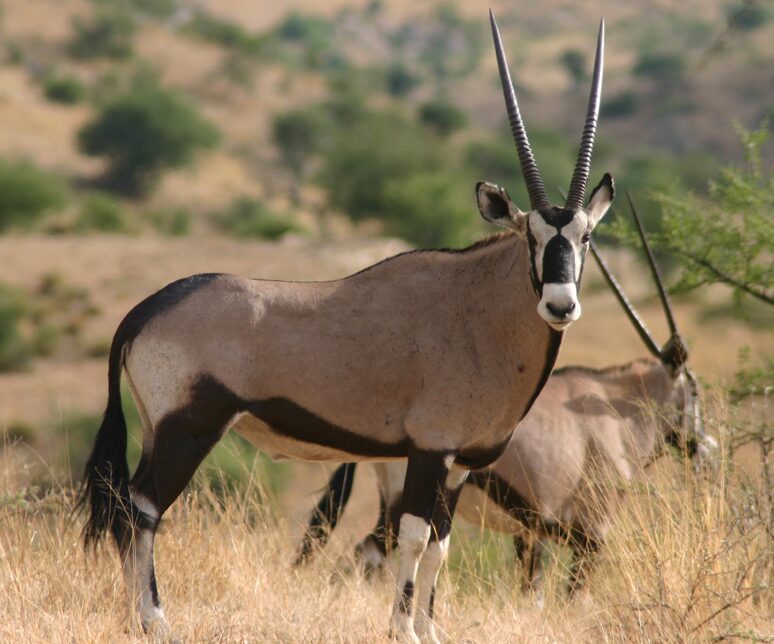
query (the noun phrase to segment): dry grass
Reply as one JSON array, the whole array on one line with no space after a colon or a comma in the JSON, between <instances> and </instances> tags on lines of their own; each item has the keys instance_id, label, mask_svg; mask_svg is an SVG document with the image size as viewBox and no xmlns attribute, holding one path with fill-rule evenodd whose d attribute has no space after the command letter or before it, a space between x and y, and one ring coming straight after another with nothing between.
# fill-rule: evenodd
<instances>
[{"instance_id":1,"label":"dry grass","mask_svg":"<svg viewBox=\"0 0 774 644\"><path fill-rule=\"evenodd\" d=\"M448 642L550 641L596 642L605 641L647 642L772 641L774 602L771 586L774 569L770 492L760 471L760 453L742 466L732 459L723 460L714 476L696 477L690 465L667 462L643 475L642 482L628 489L626 502L617 516L586 591L568 603L552 592L562 579L560 550L548 582L547 603L541 611L530 597L520 594L508 538L478 530L457 527L450 565L443 576L437 605L439 625ZM384 640L393 590L389 574L370 582L352 571L351 546L362 531L340 531L325 554L304 570L289 567L307 500L284 495L282 502L267 505L258 483L247 484L233 496L219 497L201 482L168 512L157 540L157 568L162 596L174 633L184 641L367 642ZM141 641L144 637L130 619L114 551L85 555L79 541L80 522L71 518L72 494L70 486L50 483L46 492L31 485L24 449L7 446L0 454L0 584L6 597L0 610L0 641ZM719 419L730 420L729 411L719 405Z\"/></svg>"}]
</instances>

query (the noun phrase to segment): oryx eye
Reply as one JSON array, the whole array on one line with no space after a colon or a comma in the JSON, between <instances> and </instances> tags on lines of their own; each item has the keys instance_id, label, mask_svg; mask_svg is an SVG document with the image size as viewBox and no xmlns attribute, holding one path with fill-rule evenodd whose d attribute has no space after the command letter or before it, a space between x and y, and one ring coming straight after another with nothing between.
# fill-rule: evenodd
<instances>
[{"instance_id":1,"label":"oryx eye","mask_svg":"<svg viewBox=\"0 0 774 644\"><path fill-rule=\"evenodd\" d=\"M588 244L590 241L591 237L590 233L586 232L582 237L581 240L583 244Z\"/></svg>"}]
</instances>

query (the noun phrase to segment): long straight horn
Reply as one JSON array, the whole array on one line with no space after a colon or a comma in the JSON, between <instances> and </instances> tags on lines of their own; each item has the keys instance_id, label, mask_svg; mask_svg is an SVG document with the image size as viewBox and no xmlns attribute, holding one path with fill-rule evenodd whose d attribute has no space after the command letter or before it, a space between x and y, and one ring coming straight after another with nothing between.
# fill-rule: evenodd
<instances>
[{"instance_id":1,"label":"long straight horn","mask_svg":"<svg viewBox=\"0 0 774 644\"><path fill-rule=\"evenodd\" d=\"M627 189L626 194L630 209L636 225L641 242L645 251L652 274L658 290L660 299L666 316L671 334L674 337L678 335L677 328L670 301L667 293L659 270L650 246L646 238L645 232L639 215Z\"/></svg>"},{"instance_id":2,"label":"long straight horn","mask_svg":"<svg viewBox=\"0 0 774 644\"><path fill-rule=\"evenodd\" d=\"M534 157L520 113L514 88L509 71L498 28L492 10L489 11L490 20L500 76L510 125L515 144L517 148L522 174L526 184L532 209L546 208L550 207L543 182L536 163Z\"/></svg>"},{"instance_id":3,"label":"long straight horn","mask_svg":"<svg viewBox=\"0 0 774 644\"><path fill-rule=\"evenodd\" d=\"M602 273L637 332L652 355L661 358L661 350L655 341L644 323L622 290L616 279L612 274L609 268L598 252L593 240L590 243L590 248L595 259Z\"/></svg>"},{"instance_id":4,"label":"long straight horn","mask_svg":"<svg viewBox=\"0 0 774 644\"><path fill-rule=\"evenodd\" d=\"M572 210L582 208L591 166L595 135L597 127L602 86L604 59L604 18L600 23L593 76L585 122L578 156L568 192L568 196L565 207Z\"/></svg>"}]
</instances>

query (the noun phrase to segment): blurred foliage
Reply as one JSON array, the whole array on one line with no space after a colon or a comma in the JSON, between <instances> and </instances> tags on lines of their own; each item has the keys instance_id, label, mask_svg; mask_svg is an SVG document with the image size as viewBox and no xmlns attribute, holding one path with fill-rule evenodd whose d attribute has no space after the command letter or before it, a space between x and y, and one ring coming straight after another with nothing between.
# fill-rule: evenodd
<instances>
[{"instance_id":1,"label":"blurred foliage","mask_svg":"<svg viewBox=\"0 0 774 644\"><path fill-rule=\"evenodd\" d=\"M723 283L731 287L737 304L745 294L769 305L774 305L774 268L771 251L774 246L774 228L771 224L774 210L774 178L762 160L761 148L769 136L768 124L764 123L758 130L750 131L738 128L740 138L745 150L746 164L741 167L724 167L716 180L710 182L707 197L690 192L684 195L660 194L656 198L663 212L660 231L649 231L649 237L655 247L672 254L679 262L680 272L675 289L681 291L692 290L707 284ZM634 246L639 245L631 226L619 219L614 232L619 239Z\"/></svg>"},{"instance_id":2,"label":"blurred foliage","mask_svg":"<svg viewBox=\"0 0 774 644\"><path fill-rule=\"evenodd\" d=\"M471 240L477 223L472 206L472 190L469 185L443 171L433 172L419 172L390 181L384 187L384 204L387 214L385 220L387 233L409 240L419 247L460 247Z\"/></svg>"},{"instance_id":3,"label":"blurred foliage","mask_svg":"<svg viewBox=\"0 0 774 644\"><path fill-rule=\"evenodd\" d=\"M128 231L127 215L121 203L109 194L101 193L94 193L87 196L82 203L75 226L76 230L80 232L92 231L116 233Z\"/></svg>"},{"instance_id":4,"label":"blurred foliage","mask_svg":"<svg viewBox=\"0 0 774 644\"><path fill-rule=\"evenodd\" d=\"M300 182L304 177L306 168L313 157L322 151L329 128L331 124L324 111L316 107L308 108L283 112L274 117L272 124L272 138L280 153L283 164L290 170L295 180Z\"/></svg>"},{"instance_id":5,"label":"blurred foliage","mask_svg":"<svg viewBox=\"0 0 774 644\"><path fill-rule=\"evenodd\" d=\"M12 228L30 228L46 214L61 208L66 204L69 195L61 178L24 162L14 162L0 159L0 220L0 232Z\"/></svg>"},{"instance_id":6,"label":"blurred foliage","mask_svg":"<svg viewBox=\"0 0 774 644\"><path fill-rule=\"evenodd\" d=\"M200 10L185 27L185 31L206 41L253 56L261 53L265 43L265 39L247 31L239 24L218 18Z\"/></svg>"},{"instance_id":7,"label":"blurred foliage","mask_svg":"<svg viewBox=\"0 0 774 644\"><path fill-rule=\"evenodd\" d=\"M97 11L89 21L77 16L73 21L73 29L74 33L69 45L69 51L73 57L81 59L110 58L115 59L128 58L132 53L132 41L135 30L135 21L124 5L113 3L101 3Z\"/></svg>"},{"instance_id":8,"label":"blurred foliage","mask_svg":"<svg viewBox=\"0 0 774 644\"><path fill-rule=\"evenodd\" d=\"M602 104L600 109L600 113L603 118L620 118L629 117L637 111L639 100L637 94L632 91L627 90L605 100Z\"/></svg>"},{"instance_id":9,"label":"blurred foliage","mask_svg":"<svg viewBox=\"0 0 774 644\"><path fill-rule=\"evenodd\" d=\"M161 87L154 81L145 80L139 83L131 90L109 99L96 116L79 131L79 145L85 154L107 157L108 167L105 177L106 185L112 189L130 196L140 196L146 193L158 182L162 171L189 163L198 149L213 147L218 139L218 130L201 116L195 106L181 95Z\"/></svg>"},{"instance_id":10,"label":"blurred foliage","mask_svg":"<svg viewBox=\"0 0 774 644\"><path fill-rule=\"evenodd\" d=\"M675 83L681 79L685 71L685 61L681 54L677 52L653 51L643 51L640 55L632 70L634 75L662 84L671 84Z\"/></svg>"},{"instance_id":11,"label":"blurred foliage","mask_svg":"<svg viewBox=\"0 0 774 644\"><path fill-rule=\"evenodd\" d=\"M739 5L731 6L727 9L728 23L730 27L743 31L752 31L759 28L765 24L769 17L770 5L768 10L764 3L747 0Z\"/></svg>"},{"instance_id":12,"label":"blurred foliage","mask_svg":"<svg viewBox=\"0 0 774 644\"><path fill-rule=\"evenodd\" d=\"M289 215L283 215L273 212L261 201L245 197L241 197L234 200L228 208L223 212L213 216L215 223L223 230L239 238L259 238L273 241L279 239L292 232L301 232L301 228L297 225Z\"/></svg>"},{"instance_id":13,"label":"blurred foliage","mask_svg":"<svg viewBox=\"0 0 774 644\"><path fill-rule=\"evenodd\" d=\"M467 123L467 118L465 113L449 101L438 98L419 105L419 118L422 124L430 128L436 133L442 136L447 136L463 128Z\"/></svg>"},{"instance_id":14,"label":"blurred foliage","mask_svg":"<svg viewBox=\"0 0 774 644\"><path fill-rule=\"evenodd\" d=\"M28 312L28 303L25 295L22 291L0 283L0 372L20 370L27 367L32 356L32 348L22 332L21 326Z\"/></svg>"},{"instance_id":15,"label":"blurred foliage","mask_svg":"<svg viewBox=\"0 0 774 644\"><path fill-rule=\"evenodd\" d=\"M82 102L86 95L86 89L84 85L78 78L71 76L61 76L53 74L46 77L44 81L44 92L46 97L51 101L68 105L72 105Z\"/></svg>"},{"instance_id":16,"label":"blurred foliage","mask_svg":"<svg viewBox=\"0 0 774 644\"><path fill-rule=\"evenodd\" d=\"M405 63L399 62L395 62L388 67L384 73L385 77L385 84L387 92L395 98L402 98L408 95L421 82L418 77Z\"/></svg>"},{"instance_id":17,"label":"blurred foliage","mask_svg":"<svg viewBox=\"0 0 774 644\"><path fill-rule=\"evenodd\" d=\"M187 209L178 207L169 209L155 209L149 210L143 213L143 218L151 224L155 230L164 235L174 237L187 235L190 231L192 218L191 214Z\"/></svg>"},{"instance_id":18,"label":"blurred foliage","mask_svg":"<svg viewBox=\"0 0 774 644\"><path fill-rule=\"evenodd\" d=\"M586 57L581 51L574 49L568 49L563 52L560 59L561 62L574 84L578 85L586 80L588 76L587 68Z\"/></svg>"}]
</instances>

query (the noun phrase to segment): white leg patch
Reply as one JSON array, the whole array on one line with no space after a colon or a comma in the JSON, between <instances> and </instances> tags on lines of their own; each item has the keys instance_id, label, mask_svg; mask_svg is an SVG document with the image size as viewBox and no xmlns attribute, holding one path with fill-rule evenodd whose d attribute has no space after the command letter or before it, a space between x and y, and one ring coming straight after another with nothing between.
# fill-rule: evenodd
<instances>
[{"instance_id":1,"label":"white leg patch","mask_svg":"<svg viewBox=\"0 0 774 644\"><path fill-rule=\"evenodd\" d=\"M123 564L123 570L125 583L130 600L140 619L142 625L149 632L160 635L168 633L168 625L161 607L155 605L151 588L153 553L153 533L149 530L142 530L136 533Z\"/></svg>"},{"instance_id":2,"label":"white leg patch","mask_svg":"<svg viewBox=\"0 0 774 644\"><path fill-rule=\"evenodd\" d=\"M446 479L445 485L446 489L451 491L456 490L459 486L463 484L467 477L469 472L468 470L458 466L452 466L450 469Z\"/></svg>"},{"instance_id":3,"label":"white leg patch","mask_svg":"<svg viewBox=\"0 0 774 644\"><path fill-rule=\"evenodd\" d=\"M132 501L136 507L149 517L155 520L159 520L159 513L154 504L141 494L131 491L130 492L130 496Z\"/></svg>"},{"instance_id":4,"label":"white leg patch","mask_svg":"<svg viewBox=\"0 0 774 644\"><path fill-rule=\"evenodd\" d=\"M435 629L434 621L431 615L431 602L434 598L438 574L447 556L449 543L449 535L439 542L430 542L420 562L417 577L418 592L417 597L417 612L415 620L415 631L422 641L434 644L439 642Z\"/></svg>"},{"instance_id":5,"label":"white leg patch","mask_svg":"<svg viewBox=\"0 0 774 644\"><path fill-rule=\"evenodd\" d=\"M419 642L414 633L412 610L414 586L419 562L427 546L431 532L431 525L420 517L405 513L401 516L398 540L400 559L398 578L398 587L391 619L391 632L399 638ZM405 595L410 588L410 596Z\"/></svg>"}]
</instances>

